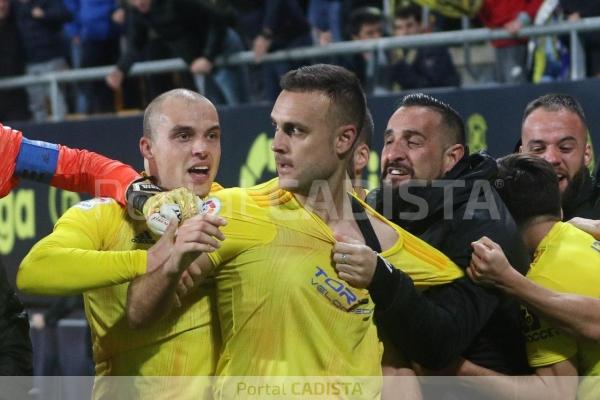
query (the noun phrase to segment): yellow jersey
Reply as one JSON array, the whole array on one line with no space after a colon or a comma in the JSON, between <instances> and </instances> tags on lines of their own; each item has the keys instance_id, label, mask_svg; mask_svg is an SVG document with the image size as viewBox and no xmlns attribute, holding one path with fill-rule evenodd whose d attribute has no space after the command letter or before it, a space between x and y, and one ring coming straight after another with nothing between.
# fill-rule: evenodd
<instances>
[{"instance_id":1,"label":"yellow jersey","mask_svg":"<svg viewBox=\"0 0 600 400\"><path fill-rule=\"evenodd\" d=\"M181 308L173 310L169 315L145 329L133 330L128 327L126 312L127 292L130 280L146 272L146 250L156 242L147 229L144 217L134 220L112 199L98 198L81 202L70 209L60 218L51 234L36 244L21 264L17 278L19 287L30 293L61 295L84 292L84 307L91 330L97 378L94 387L94 397L127 397L128 393L135 397L168 398L175 394L179 398L201 398L203 391L208 392L208 380L162 379L158 376L208 376L214 374L220 346L220 337L212 309L214 301L214 282L210 279L196 292L186 297ZM141 376L146 378L123 378L119 380L108 376ZM218 184L213 184L213 190L222 189Z\"/></svg>"},{"instance_id":2,"label":"yellow jersey","mask_svg":"<svg viewBox=\"0 0 600 400\"><path fill-rule=\"evenodd\" d=\"M224 347L217 366L217 375L226 376L380 376L382 349L373 320L374 305L367 291L353 288L337 277L331 257L335 240L331 229L315 214L305 209L292 194L279 188L276 178L264 184L245 189L226 189L211 196L206 202L229 222L222 230L226 237L220 248L208 255L215 268L219 317ZM362 202L368 212L376 216L392 227L398 234L398 241L381 255L411 276L417 286L424 287L447 283L463 275L462 271L443 254L419 239L384 219Z\"/></svg>"},{"instance_id":3,"label":"yellow jersey","mask_svg":"<svg viewBox=\"0 0 600 400\"><path fill-rule=\"evenodd\" d=\"M600 243L591 236L567 223L558 222L543 239L536 250L533 263L527 277L538 284L552 290L600 298ZM551 365L572 358L577 364L579 374L583 376L600 376L600 345L584 339L577 339L557 329L552 325L524 308L524 331L527 342L527 352L530 365L535 368ZM598 398L600 394L600 387L594 389L596 378L587 380L583 378L578 389L578 398Z\"/></svg>"}]
</instances>

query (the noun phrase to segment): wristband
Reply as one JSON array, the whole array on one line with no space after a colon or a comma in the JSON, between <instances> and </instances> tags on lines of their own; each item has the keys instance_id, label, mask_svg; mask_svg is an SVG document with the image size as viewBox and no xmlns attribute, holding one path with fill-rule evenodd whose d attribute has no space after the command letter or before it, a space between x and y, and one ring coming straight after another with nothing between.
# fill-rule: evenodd
<instances>
[{"instance_id":1,"label":"wristband","mask_svg":"<svg viewBox=\"0 0 600 400\"><path fill-rule=\"evenodd\" d=\"M59 146L56 144L23 138L16 163L15 174L20 177L44 183L50 183L55 173L57 165L59 152Z\"/></svg>"}]
</instances>

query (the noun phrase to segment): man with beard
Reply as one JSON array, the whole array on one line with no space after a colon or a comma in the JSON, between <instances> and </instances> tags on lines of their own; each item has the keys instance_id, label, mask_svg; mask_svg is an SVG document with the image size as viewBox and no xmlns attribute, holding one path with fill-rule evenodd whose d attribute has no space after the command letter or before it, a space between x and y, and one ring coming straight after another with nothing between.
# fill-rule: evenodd
<instances>
[{"instance_id":1,"label":"man with beard","mask_svg":"<svg viewBox=\"0 0 600 400\"><path fill-rule=\"evenodd\" d=\"M600 219L600 205L598 199L597 179L591 177L588 168L591 158L591 147L587 140L588 130L583 110L580 104L574 97L564 94L549 94L540 97L529 103L524 112L520 151L542 158L549 162L557 173L564 221L576 217L582 217L596 219ZM578 337L585 337L592 340L600 340L600 301L594 298L565 293L560 293L541 286L529 280L518 279L513 268L499 269L491 264L483 270L488 281L492 281L507 293L525 303L532 311L549 320L560 329ZM576 226L597 236L598 230L598 221L592 221L575 218Z\"/></svg>"},{"instance_id":2,"label":"man with beard","mask_svg":"<svg viewBox=\"0 0 600 400\"><path fill-rule=\"evenodd\" d=\"M524 113L521 136L522 144L520 151L543 158L553 166L558 176L564 220L568 220L574 217L581 217L593 219L600 219L600 208L598 204L598 193L594 189L595 183L588 170L592 156L592 149L587 139L588 135L588 129L583 110L580 104L574 97L564 94L548 94L535 99L527 105Z\"/></svg>"},{"instance_id":3,"label":"man with beard","mask_svg":"<svg viewBox=\"0 0 600 400\"><path fill-rule=\"evenodd\" d=\"M463 268L467 267L471 258L470 243L484 235L493 235L506 249L514 264L526 268L529 262L524 248L518 237L517 227L504 204L489 182L496 175L496 162L485 154L469 155L465 143L464 123L458 113L445 103L424 94L407 95L390 119L384 135L384 146L381 159L383 186L368 195L369 202L385 216L443 252ZM396 269L391 276L373 263L360 262L370 249L355 244L352 249L344 249L356 263L350 266L360 279L347 282L353 285L368 285L376 304L376 319L390 341L408 357L428 369L437 370L450 367L462 356L486 365L491 369L511 374L522 373L527 369L524 349L519 333L517 304L496 292L478 287L468 280L463 279L422 292L415 290L412 279ZM379 292L388 294L380 297Z\"/></svg>"}]
</instances>

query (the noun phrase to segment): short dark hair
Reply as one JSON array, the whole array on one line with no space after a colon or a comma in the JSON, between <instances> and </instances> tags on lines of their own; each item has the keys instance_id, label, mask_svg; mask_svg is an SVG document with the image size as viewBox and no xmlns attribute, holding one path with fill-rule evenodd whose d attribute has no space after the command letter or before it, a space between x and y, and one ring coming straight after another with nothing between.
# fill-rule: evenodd
<instances>
[{"instance_id":1,"label":"short dark hair","mask_svg":"<svg viewBox=\"0 0 600 400\"><path fill-rule=\"evenodd\" d=\"M542 158L521 153L506 156L498 160L498 173L495 185L498 192L508 208L517 224L521 227L534 217L547 215L561 219L561 200L558 179L552 165Z\"/></svg>"},{"instance_id":2,"label":"short dark hair","mask_svg":"<svg viewBox=\"0 0 600 400\"><path fill-rule=\"evenodd\" d=\"M555 111L566 110L578 115L586 130L588 130L585 116L583 108L577 99L571 95L560 93L556 93L552 94L547 94L537 98L530 102L526 107L523 116L522 123L534 111L540 108L547 111Z\"/></svg>"},{"instance_id":3,"label":"short dark hair","mask_svg":"<svg viewBox=\"0 0 600 400\"><path fill-rule=\"evenodd\" d=\"M304 66L288 72L281 78L280 85L282 90L293 92L308 92L315 91L322 92L329 98L334 110L333 115L337 117L341 124L351 124L355 126L357 137L362 130L366 111L366 98L359 80L355 74L340 66L325 64L315 64L317 65Z\"/></svg>"},{"instance_id":4,"label":"short dark hair","mask_svg":"<svg viewBox=\"0 0 600 400\"><path fill-rule=\"evenodd\" d=\"M415 5L402 5L397 8L394 14L394 18L399 19L407 19L414 18L420 24L422 17L422 7Z\"/></svg>"},{"instance_id":5,"label":"short dark hair","mask_svg":"<svg viewBox=\"0 0 600 400\"><path fill-rule=\"evenodd\" d=\"M362 128L358 136L354 147L361 143L365 143L370 149L372 146L372 141L374 133L374 123L372 115L369 109L366 107L365 115Z\"/></svg>"},{"instance_id":6,"label":"short dark hair","mask_svg":"<svg viewBox=\"0 0 600 400\"><path fill-rule=\"evenodd\" d=\"M448 128L445 134L450 141L450 145L457 144L466 145L466 138L464 121L463 120L459 113L446 103L429 95L422 93L414 93L406 96L402 99L397 108L398 109L402 107L425 107L440 114L443 122Z\"/></svg>"},{"instance_id":7,"label":"short dark hair","mask_svg":"<svg viewBox=\"0 0 600 400\"><path fill-rule=\"evenodd\" d=\"M354 154L358 146L365 143L370 150L372 146L372 140L374 132L374 122L370 111L367 107L366 109L363 126L356 139L354 143L350 152L351 156L350 156L348 164L347 171L352 180L356 178L354 168L355 168L354 159Z\"/></svg>"},{"instance_id":8,"label":"short dark hair","mask_svg":"<svg viewBox=\"0 0 600 400\"><path fill-rule=\"evenodd\" d=\"M366 24L372 24L384 21L383 20L383 14L381 10L376 7L362 7L355 10L351 13L349 17L348 28L348 32L352 35L358 35L362 26Z\"/></svg>"}]
</instances>

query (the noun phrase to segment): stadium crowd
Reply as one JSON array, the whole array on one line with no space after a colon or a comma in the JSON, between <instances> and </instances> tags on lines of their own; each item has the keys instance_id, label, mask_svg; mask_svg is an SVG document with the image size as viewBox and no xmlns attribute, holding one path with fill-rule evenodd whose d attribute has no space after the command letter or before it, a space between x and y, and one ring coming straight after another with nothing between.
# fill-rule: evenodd
<instances>
[{"instance_id":1,"label":"stadium crowd","mask_svg":"<svg viewBox=\"0 0 600 400\"><path fill-rule=\"evenodd\" d=\"M61 86L54 114L62 119L66 114L106 113L126 109L142 109L157 95L175 87L186 87L204 94L218 104L232 105L260 101L274 101L277 96L279 79L285 72L302 64L298 62L260 62L266 53L280 50L350 40L376 39L381 37L410 35L439 30L457 29L457 15L470 15L474 25L507 30L514 34L525 26L565 19L574 20L600 14L599 2L564 0L542 7L543 0L491 0L468 2L463 1L393 0L118 0L87 1L75 0L0 0L0 38L3 60L0 76L36 75L64 69L116 65L104 83L100 80ZM393 92L409 89L461 85L461 78L447 47L414 48L334 57L322 61L344 66L358 75L367 94ZM568 74L568 51L560 40L538 43L536 51L548 52L536 68L530 60L536 60L524 39L492 41L495 52L495 81L513 83L565 78ZM0 91L1 119L5 121L32 119L39 122L47 118L50 106L48 88L44 85L31 85L25 90ZM181 57L189 67L189 72L153 75L138 79L126 78L133 62ZM214 68L214 58L244 50L253 50L256 63L252 65ZM588 74L593 77L600 72L597 47L598 33L584 34ZM431 7L423 14L423 5Z\"/></svg>"}]
</instances>

